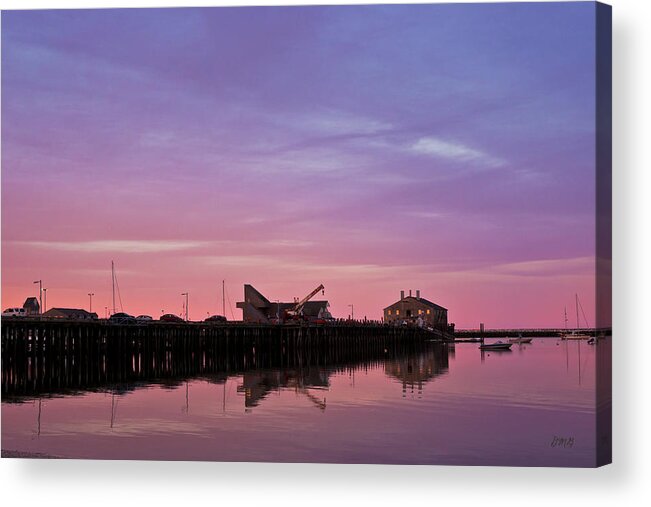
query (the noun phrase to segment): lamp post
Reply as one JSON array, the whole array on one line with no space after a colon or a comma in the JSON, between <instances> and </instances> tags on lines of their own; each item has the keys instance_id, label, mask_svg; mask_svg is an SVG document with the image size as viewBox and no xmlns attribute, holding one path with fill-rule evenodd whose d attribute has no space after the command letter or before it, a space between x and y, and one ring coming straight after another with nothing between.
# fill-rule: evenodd
<instances>
[{"instance_id":1,"label":"lamp post","mask_svg":"<svg viewBox=\"0 0 651 507\"><path fill-rule=\"evenodd\" d=\"M88 293L89 299L89 313L92 313L92 296L94 296L94 293Z\"/></svg>"},{"instance_id":2,"label":"lamp post","mask_svg":"<svg viewBox=\"0 0 651 507\"><path fill-rule=\"evenodd\" d=\"M33 282L34 284L38 283L39 285L39 309L40 313L43 313L43 307L42 302L43 304L42 297L42 280L38 280Z\"/></svg>"},{"instance_id":3,"label":"lamp post","mask_svg":"<svg viewBox=\"0 0 651 507\"><path fill-rule=\"evenodd\" d=\"M105 319L108 319L108 306L105 306Z\"/></svg>"},{"instance_id":4,"label":"lamp post","mask_svg":"<svg viewBox=\"0 0 651 507\"><path fill-rule=\"evenodd\" d=\"M47 288L43 288L42 290L43 296L43 302L44 300L43 307L43 313L45 313L47 304L46 295Z\"/></svg>"},{"instance_id":5,"label":"lamp post","mask_svg":"<svg viewBox=\"0 0 651 507\"><path fill-rule=\"evenodd\" d=\"M188 315L189 315L188 307L188 303L189 293L188 294L187 292L180 295L185 296L185 320L188 321L189 319Z\"/></svg>"},{"instance_id":6,"label":"lamp post","mask_svg":"<svg viewBox=\"0 0 651 507\"><path fill-rule=\"evenodd\" d=\"M347 305L351 308L351 320L355 321L354 320L354 305L352 304Z\"/></svg>"}]
</instances>

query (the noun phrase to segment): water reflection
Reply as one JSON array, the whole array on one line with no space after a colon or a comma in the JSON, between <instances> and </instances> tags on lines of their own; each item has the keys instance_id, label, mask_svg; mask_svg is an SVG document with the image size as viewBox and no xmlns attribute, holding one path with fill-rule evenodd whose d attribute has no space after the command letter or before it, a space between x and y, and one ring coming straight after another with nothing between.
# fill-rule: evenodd
<instances>
[{"instance_id":1,"label":"water reflection","mask_svg":"<svg viewBox=\"0 0 651 507\"><path fill-rule=\"evenodd\" d=\"M63 358L75 367L70 371L47 364L48 357L33 357L27 368L14 361L11 371L3 371L3 449L59 456L112 459L162 459L358 463L403 463L549 465L590 465L595 454L595 355L606 344L565 343L552 339L537 339L530 345L514 346L511 353L483 352L474 344L410 343L401 348L380 343L372 346L299 349L287 343L273 350L238 348L175 347L154 353L135 344L121 355L112 350L100 354L94 365L91 355ZM562 452L548 444L555 435L575 437L575 447Z\"/></svg>"},{"instance_id":2,"label":"water reflection","mask_svg":"<svg viewBox=\"0 0 651 507\"><path fill-rule=\"evenodd\" d=\"M427 350L423 350L420 354L408 356L385 362L384 369L386 375L395 378L401 383L403 396L406 396L408 389L413 393L416 388L418 396L422 395L423 385L432 380L437 376L447 373L449 365L450 352L454 350L454 347L443 346L439 347L431 347Z\"/></svg>"},{"instance_id":3,"label":"water reflection","mask_svg":"<svg viewBox=\"0 0 651 507\"><path fill-rule=\"evenodd\" d=\"M37 350L22 357L3 352L2 389L3 402L18 403L37 398L100 392L110 393L112 400L111 428L114 422L115 398L155 384L165 390L184 389L185 397L182 412L189 413L189 383L198 380L224 387L223 403L225 411L226 385L231 378L237 380L236 392L244 398L244 406L248 410L258 407L273 391L292 390L323 412L327 406L327 392L333 375L347 372L354 381L356 371L384 368L386 375L399 381L404 393L415 388L420 395L424 384L448 371L449 357L454 354L454 346L432 342L388 342L384 340L362 343L356 346L346 342L341 346L315 347L299 347L285 341L273 346L197 342L184 344L150 343L135 336L111 347L87 346L82 350L73 347L55 354Z\"/></svg>"}]
</instances>

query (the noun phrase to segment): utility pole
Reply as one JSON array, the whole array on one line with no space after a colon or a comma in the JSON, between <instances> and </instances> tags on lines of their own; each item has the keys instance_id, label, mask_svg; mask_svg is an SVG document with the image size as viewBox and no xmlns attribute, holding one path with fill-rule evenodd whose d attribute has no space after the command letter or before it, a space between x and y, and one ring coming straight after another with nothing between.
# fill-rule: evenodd
<instances>
[{"instance_id":1,"label":"utility pole","mask_svg":"<svg viewBox=\"0 0 651 507\"><path fill-rule=\"evenodd\" d=\"M40 313L43 313L43 309L42 292L42 280L38 280L33 282L34 284L38 283L39 285L39 309Z\"/></svg>"},{"instance_id":2,"label":"utility pole","mask_svg":"<svg viewBox=\"0 0 651 507\"><path fill-rule=\"evenodd\" d=\"M351 308L351 320L354 320L354 305L352 304L347 305Z\"/></svg>"},{"instance_id":3,"label":"utility pole","mask_svg":"<svg viewBox=\"0 0 651 507\"><path fill-rule=\"evenodd\" d=\"M187 292L180 295L185 296L185 320L188 321L189 319L188 314L189 316L188 308L188 304L189 292L188 294Z\"/></svg>"},{"instance_id":4,"label":"utility pole","mask_svg":"<svg viewBox=\"0 0 651 507\"><path fill-rule=\"evenodd\" d=\"M94 293L88 293L89 299L89 313L92 313L92 296L94 296Z\"/></svg>"},{"instance_id":5,"label":"utility pole","mask_svg":"<svg viewBox=\"0 0 651 507\"><path fill-rule=\"evenodd\" d=\"M47 288L44 288L42 289L44 305L43 308L43 313L45 313L47 304L46 295Z\"/></svg>"}]
</instances>

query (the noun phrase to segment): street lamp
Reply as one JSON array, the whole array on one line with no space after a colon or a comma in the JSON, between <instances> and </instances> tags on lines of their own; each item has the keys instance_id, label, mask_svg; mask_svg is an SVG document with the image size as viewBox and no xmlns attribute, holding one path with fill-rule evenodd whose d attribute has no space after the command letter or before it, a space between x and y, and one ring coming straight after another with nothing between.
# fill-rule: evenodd
<instances>
[{"instance_id":1,"label":"street lamp","mask_svg":"<svg viewBox=\"0 0 651 507\"><path fill-rule=\"evenodd\" d=\"M33 282L34 284L38 283L39 285L39 309L42 314L43 312L43 307L42 302L43 304L42 297L42 280L38 280Z\"/></svg>"},{"instance_id":2,"label":"street lamp","mask_svg":"<svg viewBox=\"0 0 651 507\"><path fill-rule=\"evenodd\" d=\"M188 307L188 303L189 293L188 294L187 292L180 295L185 296L185 320L188 321L189 319L188 315L189 315Z\"/></svg>"},{"instance_id":3,"label":"street lamp","mask_svg":"<svg viewBox=\"0 0 651 507\"><path fill-rule=\"evenodd\" d=\"M89 299L89 313L92 313L92 296L96 295L93 293L88 293Z\"/></svg>"},{"instance_id":4,"label":"street lamp","mask_svg":"<svg viewBox=\"0 0 651 507\"><path fill-rule=\"evenodd\" d=\"M47 304L46 298L46 294L47 288L43 288L42 290L44 303L43 309L43 313L45 313Z\"/></svg>"}]
</instances>

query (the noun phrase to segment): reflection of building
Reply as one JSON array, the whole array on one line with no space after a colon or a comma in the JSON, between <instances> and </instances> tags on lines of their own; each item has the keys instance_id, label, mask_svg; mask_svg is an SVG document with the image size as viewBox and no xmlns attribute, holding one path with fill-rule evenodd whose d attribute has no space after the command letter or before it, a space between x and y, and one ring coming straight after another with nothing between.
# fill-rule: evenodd
<instances>
[{"instance_id":1,"label":"reflection of building","mask_svg":"<svg viewBox=\"0 0 651 507\"><path fill-rule=\"evenodd\" d=\"M256 371L244 373L243 378L243 383L237 387L237 391L245 395L245 408L255 407L271 392L282 388L286 389L290 388L295 389L297 393L303 394L319 408L325 410L325 402L307 391L310 389L327 389L329 385L329 374L324 370L316 368L308 368L300 371L290 370Z\"/></svg>"},{"instance_id":2,"label":"reflection of building","mask_svg":"<svg viewBox=\"0 0 651 507\"><path fill-rule=\"evenodd\" d=\"M26 311L27 316L38 315L40 314L40 305L37 297L29 297L24 301L23 307Z\"/></svg>"},{"instance_id":3,"label":"reflection of building","mask_svg":"<svg viewBox=\"0 0 651 507\"><path fill-rule=\"evenodd\" d=\"M42 317L62 319L87 320L94 320L98 318L97 314L88 312L82 309L58 308L52 308L44 313Z\"/></svg>"},{"instance_id":4,"label":"reflection of building","mask_svg":"<svg viewBox=\"0 0 651 507\"><path fill-rule=\"evenodd\" d=\"M251 285L247 284L244 287L244 302L237 302L237 307L242 309L244 322L257 323L268 323L278 319L282 319L286 311L292 309L296 306L296 302L290 303L279 303L271 302ZM302 308L302 316L309 320L323 319L331 317L328 311L329 305L329 301L307 301Z\"/></svg>"},{"instance_id":5,"label":"reflection of building","mask_svg":"<svg viewBox=\"0 0 651 507\"><path fill-rule=\"evenodd\" d=\"M424 384L447 372L449 367L448 352L448 346L440 346L413 356L409 356L395 360L385 362L385 374L398 380L402 383L403 393L405 393L408 387L413 391L415 386L421 393Z\"/></svg>"},{"instance_id":6,"label":"reflection of building","mask_svg":"<svg viewBox=\"0 0 651 507\"><path fill-rule=\"evenodd\" d=\"M405 292L401 290L401 295L400 300L384 309L384 321L388 323L400 323L405 322L415 324L427 325L437 329L448 331L448 322L447 309L428 300L420 297L420 291L416 290L416 296L413 298L410 289L409 296L405 297Z\"/></svg>"}]
</instances>

